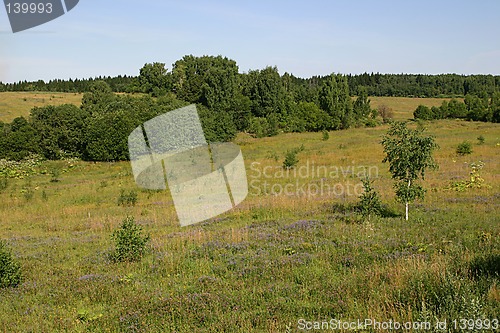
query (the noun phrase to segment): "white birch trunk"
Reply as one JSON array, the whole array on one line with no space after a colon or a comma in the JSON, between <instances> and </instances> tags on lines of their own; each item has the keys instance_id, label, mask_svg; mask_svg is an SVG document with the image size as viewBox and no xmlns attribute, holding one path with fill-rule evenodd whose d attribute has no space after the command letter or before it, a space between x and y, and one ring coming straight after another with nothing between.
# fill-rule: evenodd
<instances>
[{"instance_id":1,"label":"white birch trunk","mask_svg":"<svg viewBox=\"0 0 500 333\"><path fill-rule=\"evenodd\" d=\"M405 214L406 220L407 221L408 221L409 213L409 204L407 200L406 202L406 206L405 204L406 212L406 216ZM409 178L408 183L408 189L409 189L411 185L411 181Z\"/></svg>"}]
</instances>

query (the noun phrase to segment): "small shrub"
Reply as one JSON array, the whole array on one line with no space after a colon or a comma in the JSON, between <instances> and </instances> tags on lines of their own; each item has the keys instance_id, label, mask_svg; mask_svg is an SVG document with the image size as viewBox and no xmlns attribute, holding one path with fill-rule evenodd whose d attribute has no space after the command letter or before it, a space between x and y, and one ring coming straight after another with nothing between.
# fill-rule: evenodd
<instances>
[{"instance_id":1,"label":"small shrub","mask_svg":"<svg viewBox=\"0 0 500 333\"><path fill-rule=\"evenodd\" d=\"M297 154L305 150L305 147L302 143L301 146L292 149L287 151L285 155L285 159L283 163L283 168L288 169L295 167L298 162Z\"/></svg>"},{"instance_id":2,"label":"small shrub","mask_svg":"<svg viewBox=\"0 0 500 333\"><path fill-rule=\"evenodd\" d=\"M382 210L382 205L380 197L378 193L373 189L372 185L373 181L368 178L364 178L362 182L364 189L364 193L360 196L360 200L358 204L358 208L363 217L368 217L369 219L372 214L376 215L380 215Z\"/></svg>"},{"instance_id":3,"label":"small shrub","mask_svg":"<svg viewBox=\"0 0 500 333\"><path fill-rule=\"evenodd\" d=\"M137 192L133 190L127 193L122 189L119 197L117 203L121 206L135 206L135 205L137 202Z\"/></svg>"},{"instance_id":4,"label":"small shrub","mask_svg":"<svg viewBox=\"0 0 500 333\"><path fill-rule=\"evenodd\" d=\"M478 143L480 145L484 144L485 140L485 139L483 135L481 135L477 137Z\"/></svg>"},{"instance_id":5,"label":"small shrub","mask_svg":"<svg viewBox=\"0 0 500 333\"><path fill-rule=\"evenodd\" d=\"M379 115L382 117L384 123L388 123L391 122L394 116L394 114L391 108L384 104L381 104L378 108L377 110Z\"/></svg>"},{"instance_id":6,"label":"small shrub","mask_svg":"<svg viewBox=\"0 0 500 333\"><path fill-rule=\"evenodd\" d=\"M329 137L329 132L325 130L323 130L322 133L322 140L325 141L329 140L330 136Z\"/></svg>"},{"instance_id":7,"label":"small shrub","mask_svg":"<svg viewBox=\"0 0 500 333\"><path fill-rule=\"evenodd\" d=\"M114 231L112 237L115 243L115 248L111 257L116 262L131 262L140 261L146 251L146 246L150 239L149 235L142 235L142 227L136 223L133 217L128 217L123 220L119 229Z\"/></svg>"},{"instance_id":8,"label":"small shrub","mask_svg":"<svg viewBox=\"0 0 500 333\"><path fill-rule=\"evenodd\" d=\"M464 141L457 146L456 152L457 154L462 156L467 155L472 153L472 147L470 142Z\"/></svg>"},{"instance_id":9,"label":"small shrub","mask_svg":"<svg viewBox=\"0 0 500 333\"><path fill-rule=\"evenodd\" d=\"M286 153L284 162L283 163L283 168L288 169L295 167L299 160L298 160L297 156L297 152L293 150L288 150Z\"/></svg>"},{"instance_id":10,"label":"small shrub","mask_svg":"<svg viewBox=\"0 0 500 333\"><path fill-rule=\"evenodd\" d=\"M0 288L12 287L16 287L21 283L22 279L21 269L19 264L13 258L11 253L4 241L0 241Z\"/></svg>"},{"instance_id":11,"label":"small shrub","mask_svg":"<svg viewBox=\"0 0 500 333\"><path fill-rule=\"evenodd\" d=\"M54 167L50 169L51 180L49 181L54 182L58 182L60 181L59 178L61 170L57 167Z\"/></svg>"}]
</instances>

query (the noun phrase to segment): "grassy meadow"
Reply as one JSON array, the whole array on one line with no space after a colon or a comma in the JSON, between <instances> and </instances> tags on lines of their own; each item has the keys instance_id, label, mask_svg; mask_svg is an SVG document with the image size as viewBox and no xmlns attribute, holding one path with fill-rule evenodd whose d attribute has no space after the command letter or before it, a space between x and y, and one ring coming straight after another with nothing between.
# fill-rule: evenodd
<instances>
[{"instance_id":1,"label":"grassy meadow","mask_svg":"<svg viewBox=\"0 0 500 333\"><path fill-rule=\"evenodd\" d=\"M37 173L21 179L10 179L0 194L0 238L6 240L23 269L24 281L19 287L0 290L0 332L300 332L304 322L339 320L350 321L372 318L378 321L422 322L448 319L447 331L456 332L449 319L500 319L500 124L442 120L426 123L429 133L433 135L441 148L434 154L440 169L426 173L426 199L410 206L410 221L403 221L404 205L395 202L388 165L380 163L384 157L380 141L388 126L331 132L329 140L322 140L322 133L284 134L259 140L241 133L235 141L241 148L245 159L250 195L238 207L209 221L186 227L179 227L170 192L140 190L135 186L130 163L91 163L79 161L46 161L35 167ZM132 216L151 237L150 250L140 263L114 263L108 258L114 246L110 236L126 216ZM372 177L386 207L385 217L361 218L352 208L360 193L360 175L367 172ZM385 102L400 119L409 119L417 104L440 105L438 100L417 99L413 101L372 97L372 107ZM485 187L456 191L451 188L451 183L469 180L470 162L485 162L481 173ZM295 171L283 173L282 165L286 151L303 145ZM122 192L138 191L138 201L133 207L116 204ZM464 139L472 143L473 154L459 157L454 150ZM1 120L8 120L3 103L6 92L2 93L0 103ZM477 144L480 134L485 138L484 144ZM22 102L12 96L12 106ZM367 327L358 331L382 331Z\"/></svg>"},{"instance_id":2,"label":"grassy meadow","mask_svg":"<svg viewBox=\"0 0 500 333\"><path fill-rule=\"evenodd\" d=\"M0 92L0 121L7 122L11 122L14 118L22 116L28 117L30 110L34 107L41 107L49 105L72 104L80 106L83 94L77 93L67 93L45 92Z\"/></svg>"},{"instance_id":3,"label":"grassy meadow","mask_svg":"<svg viewBox=\"0 0 500 333\"><path fill-rule=\"evenodd\" d=\"M400 97L392 97L374 96L370 97L371 107L377 109L380 105L385 105L393 111L395 120L404 120L413 118L413 112L420 104L430 107L436 106L437 107L441 106L442 102L451 100L451 98L422 98Z\"/></svg>"}]
</instances>

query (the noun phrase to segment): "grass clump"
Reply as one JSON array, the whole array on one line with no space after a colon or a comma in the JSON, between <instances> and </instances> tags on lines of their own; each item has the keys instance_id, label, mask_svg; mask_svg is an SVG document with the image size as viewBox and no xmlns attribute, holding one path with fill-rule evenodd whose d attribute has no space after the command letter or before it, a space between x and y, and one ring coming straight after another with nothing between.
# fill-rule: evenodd
<instances>
[{"instance_id":1,"label":"grass clump","mask_svg":"<svg viewBox=\"0 0 500 333\"><path fill-rule=\"evenodd\" d=\"M117 202L119 206L134 206L137 202L137 192L133 190L127 193L125 190L121 190L120 195L118 198Z\"/></svg>"},{"instance_id":2,"label":"grass clump","mask_svg":"<svg viewBox=\"0 0 500 333\"><path fill-rule=\"evenodd\" d=\"M21 283L22 279L21 267L14 259L9 249L4 241L0 241L0 288L15 287Z\"/></svg>"},{"instance_id":3,"label":"grass clump","mask_svg":"<svg viewBox=\"0 0 500 333\"><path fill-rule=\"evenodd\" d=\"M115 243L115 249L111 256L114 262L133 262L140 261L145 254L147 245L150 239L150 235L143 235L141 226L136 223L133 217L127 217L122 222L120 228L114 231L112 237Z\"/></svg>"}]
</instances>

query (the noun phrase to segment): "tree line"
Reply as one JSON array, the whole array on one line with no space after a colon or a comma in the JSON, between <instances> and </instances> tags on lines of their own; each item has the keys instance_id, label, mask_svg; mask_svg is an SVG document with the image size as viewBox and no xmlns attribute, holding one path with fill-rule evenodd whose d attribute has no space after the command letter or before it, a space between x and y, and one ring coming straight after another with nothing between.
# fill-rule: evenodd
<instances>
[{"instance_id":1,"label":"tree line","mask_svg":"<svg viewBox=\"0 0 500 333\"><path fill-rule=\"evenodd\" d=\"M193 103L197 104L205 135L209 142L232 140L237 132L247 132L257 137L270 136L283 132L321 131L346 129L355 126L375 126L381 122L376 111L371 108L369 98L372 76L376 83L376 75L367 75L360 85L352 87L353 76L335 74L307 79L301 79L287 73L280 75L277 68L271 66L241 74L235 61L221 56L207 56L197 57L189 55L175 62L169 70L163 62L147 63L141 68L138 77L105 78L100 80L79 81L79 89L85 87L81 106L67 105L34 108L28 118L19 117L8 123L0 123L0 158L21 159L32 153L40 154L49 159L58 159L70 156L95 161L128 160L127 137L132 130L145 121L165 112ZM497 97L489 97L489 91L483 91L480 98L470 93L466 95L466 105L474 110L477 100L484 102L486 98L496 101ZM497 116L482 116L474 120L495 121ZM130 92L139 92L142 94L115 94L124 87ZM457 101L449 103L447 107L453 109ZM67 82L59 80L55 85ZM356 98L352 98L354 88ZM37 89L44 85L40 83Z\"/></svg>"},{"instance_id":2,"label":"tree line","mask_svg":"<svg viewBox=\"0 0 500 333\"><path fill-rule=\"evenodd\" d=\"M16 118L10 123L0 122L0 159L20 160L34 154L38 154L48 159L80 158L91 161L115 161L128 159L128 135L138 126L148 120L166 112L188 105L187 102L179 100L172 96L167 96L156 98L146 95L138 97L126 95L118 95L112 92L108 84L103 81L95 81L89 92L84 94L80 108L70 103L57 106L36 107L32 109L28 118L20 117ZM236 130L225 125L230 123L225 114L212 112L201 104L198 109L207 139L211 141L228 141L234 137Z\"/></svg>"},{"instance_id":3,"label":"tree line","mask_svg":"<svg viewBox=\"0 0 500 333\"><path fill-rule=\"evenodd\" d=\"M477 95L484 93L491 94L500 90L500 75L471 75L449 74L430 75L424 74L392 74L366 73L360 74L348 74L346 78L351 96L358 96L363 89L370 96L409 97L463 97L468 94ZM0 83L0 91L38 91L61 92L72 92L81 93L88 92L95 81L105 81L114 92L123 92L130 93L153 89L152 85L144 87L144 77L136 76L119 75L115 77L108 76L84 79L70 79L66 80L56 79L46 82L42 80L34 81L21 81L13 83ZM328 76L315 76L308 78L300 78L286 72L280 77L283 85L288 89L296 92L306 101L317 92L324 80L328 80ZM164 78L157 82L148 82L163 90L175 89L173 82L175 78L172 71L166 71L164 64L158 64L163 66ZM173 68L188 63L194 58L200 59L192 56L187 56L173 64ZM252 79L252 71L245 73L238 74L243 80Z\"/></svg>"},{"instance_id":4,"label":"tree line","mask_svg":"<svg viewBox=\"0 0 500 333\"><path fill-rule=\"evenodd\" d=\"M464 99L463 102L456 99L452 99L449 101L443 101L441 106L438 107L434 106L430 108L424 105L419 105L413 113L415 119L429 120L450 118L455 119L464 119L472 121L494 122L496 123L500 122L500 92L495 92L490 95L483 93L479 96L471 94L467 94Z\"/></svg>"},{"instance_id":5,"label":"tree line","mask_svg":"<svg viewBox=\"0 0 500 333\"><path fill-rule=\"evenodd\" d=\"M304 97L300 90L294 90L280 75L276 67L253 71L244 76L238 73L236 62L227 58L207 56L199 57L187 56L175 63L171 71L167 71L163 63L144 64L136 81L140 95L117 95L105 80L94 81L84 95L80 108L73 105L50 106L34 108L27 119L20 117L7 124L0 122L0 158L21 159L32 153L40 154L49 159L73 157L96 161L128 160L127 137L134 128L159 114L193 103L197 104L205 135L209 142L232 140L238 131L247 131L258 137L275 135L279 132L297 132L341 129L356 125L375 125L375 115L369 104L367 94L363 94L353 103L349 93L347 78L342 75L330 75L317 90L317 94Z\"/></svg>"}]
</instances>

